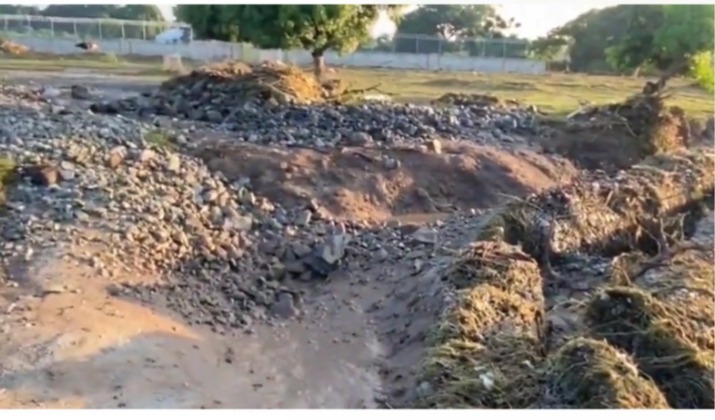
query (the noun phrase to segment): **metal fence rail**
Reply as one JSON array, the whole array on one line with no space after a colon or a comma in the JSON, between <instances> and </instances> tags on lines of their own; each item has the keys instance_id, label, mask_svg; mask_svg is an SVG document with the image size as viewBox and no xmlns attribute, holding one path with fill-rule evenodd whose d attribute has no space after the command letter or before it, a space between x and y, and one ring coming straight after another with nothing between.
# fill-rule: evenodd
<instances>
[{"instance_id":1,"label":"metal fence rail","mask_svg":"<svg viewBox=\"0 0 715 420\"><path fill-rule=\"evenodd\" d=\"M11 38L22 37L63 39L102 40L118 39L133 40L153 40L156 36L171 27L191 27L183 23L87 18L69 18L28 15L0 15L0 31ZM529 41L509 38L489 39L472 38L468 39L452 40L432 36L405 34L397 34L393 37L381 37L364 44L357 49L361 52L383 52L417 54L432 54L467 57L524 58L528 57Z\"/></svg>"},{"instance_id":2,"label":"metal fence rail","mask_svg":"<svg viewBox=\"0 0 715 420\"><path fill-rule=\"evenodd\" d=\"M529 44L527 40L507 38L472 38L456 40L450 40L433 36L409 34L397 34L392 38L382 37L360 47L360 51L375 51L424 54L457 55L461 56L482 57L513 58L527 58Z\"/></svg>"},{"instance_id":3,"label":"metal fence rail","mask_svg":"<svg viewBox=\"0 0 715 420\"><path fill-rule=\"evenodd\" d=\"M141 39L145 40L154 39L155 36L171 27L191 27L182 23L109 19L48 17L33 15L0 15L0 31L8 35L17 36L25 36L38 38L67 38L88 40L115 39Z\"/></svg>"}]
</instances>

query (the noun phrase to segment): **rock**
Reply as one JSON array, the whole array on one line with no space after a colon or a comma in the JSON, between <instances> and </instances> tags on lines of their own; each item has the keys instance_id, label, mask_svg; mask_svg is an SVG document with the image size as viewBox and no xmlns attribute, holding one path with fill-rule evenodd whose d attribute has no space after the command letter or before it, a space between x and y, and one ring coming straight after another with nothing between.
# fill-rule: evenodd
<instances>
[{"instance_id":1,"label":"rock","mask_svg":"<svg viewBox=\"0 0 715 420\"><path fill-rule=\"evenodd\" d=\"M438 239L438 231L435 229L427 227L421 227L416 231L414 232L412 236L414 240L420 243L433 244L437 243Z\"/></svg>"},{"instance_id":2,"label":"rock","mask_svg":"<svg viewBox=\"0 0 715 420\"><path fill-rule=\"evenodd\" d=\"M94 98L90 91L89 88L83 85L72 85L70 91L72 99L83 100L90 100Z\"/></svg>"},{"instance_id":3,"label":"rock","mask_svg":"<svg viewBox=\"0 0 715 420\"><path fill-rule=\"evenodd\" d=\"M33 184L37 185L48 186L55 185L59 180L59 172L57 168L51 165L34 165L23 169L23 174L28 177Z\"/></svg>"},{"instance_id":4,"label":"rock","mask_svg":"<svg viewBox=\"0 0 715 420\"><path fill-rule=\"evenodd\" d=\"M440 141L435 139L435 140L428 141L426 144L428 150L436 154L441 154L442 152L442 146Z\"/></svg>"},{"instance_id":5,"label":"rock","mask_svg":"<svg viewBox=\"0 0 715 420\"><path fill-rule=\"evenodd\" d=\"M350 145L355 146L365 146L369 144L373 141L372 137L367 133L363 132L352 132L348 137Z\"/></svg>"},{"instance_id":6,"label":"rock","mask_svg":"<svg viewBox=\"0 0 715 420\"><path fill-rule=\"evenodd\" d=\"M294 224L297 226L303 227L307 226L310 222L312 217L312 213L311 211L306 209L306 210L301 211L296 218Z\"/></svg>"},{"instance_id":7,"label":"rock","mask_svg":"<svg viewBox=\"0 0 715 420\"><path fill-rule=\"evenodd\" d=\"M271 311L273 315L286 319L294 317L298 313L298 309L296 308L294 296L292 293L286 292L285 291L277 294L275 302L271 306Z\"/></svg>"},{"instance_id":8,"label":"rock","mask_svg":"<svg viewBox=\"0 0 715 420\"><path fill-rule=\"evenodd\" d=\"M43 91L41 96L45 99L51 99L59 97L61 95L61 91L58 89L50 87L46 87Z\"/></svg>"}]
</instances>

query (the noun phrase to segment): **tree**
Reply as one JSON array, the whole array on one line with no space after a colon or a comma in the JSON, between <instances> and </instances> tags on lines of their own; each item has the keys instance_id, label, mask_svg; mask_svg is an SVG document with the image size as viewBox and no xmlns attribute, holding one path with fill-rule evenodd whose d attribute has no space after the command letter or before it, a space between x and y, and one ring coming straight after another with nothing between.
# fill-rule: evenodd
<instances>
[{"instance_id":1,"label":"tree","mask_svg":"<svg viewBox=\"0 0 715 420\"><path fill-rule=\"evenodd\" d=\"M394 12L399 6L353 5L283 5L279 6L267 5L193 5L178 7L180 19L192 24L197 34L201 36L210 36L221 40L249 42L261 48L280 48L284 49L299 48L311 51L316 77L321 78L324 63L324 53L329 49L344 53L352 51L362 42L369 38L369 30L378 18L381 11Z\"/></svg>"},{"instance_id":2,"label":"tree","mask_svg":"<svg viewBox=\"0 0 715 420\"><path fill-rule=\"evenodd\" d=\"M513 19L504 20L492 5L425 5L404 16L397 29L396 44L396 51L402 52L425 53L440 53L458 48L459 43L469 38L503 38L507 29L520 26ZM418 35L436 38L437 42L419 41L419 48L415 37L409 35Z\"/></svg>"},{"instance_id":3,"label":"tree","mask_svg":"<svg viewBox=\"0 0 715 420\"><path fill-rule=\"evenodd\" d=\"M0 5L0 14L19 15L39 15L40 11L37 7L33 6L15 5Z\"/></svg>"},{"instance_id":4,"label":"tree","mask_svg":"<svg viewBox=\"0 0 715 420\"><path fill-rule=\"evenodd\" d=\"M177 20L191 24L194 32L199 38L220 40L234 42L239 41L238 34L238 23L235 6L229 5L208 5L180 5L176 6L174 15L176 16Z\"/></svg>"}]
</instances>

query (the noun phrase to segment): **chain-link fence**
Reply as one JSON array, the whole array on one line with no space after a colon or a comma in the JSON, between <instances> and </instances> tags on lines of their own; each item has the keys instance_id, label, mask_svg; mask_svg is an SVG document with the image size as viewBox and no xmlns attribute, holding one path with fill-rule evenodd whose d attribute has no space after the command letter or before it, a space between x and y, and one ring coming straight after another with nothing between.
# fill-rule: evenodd
<instances>
[{"instance_id":1,"label":"chain-link fence","mask_svg":"<svg viewBox=\"0 0 715 420\"><path fill-rule=\"evenodd\" d=\"M86 18L71 18L11 15L0 15L0 31L9 36L23 36L43 38L66 38L86 40L117 39L139 39L150 40L171 27L179 26L188 28L188 25L169 22L135 21L131 20L104 19Z\"/></svg>"},{"instance_id":2,"label":"chain-link fence","mask_svg":"<svg viewBox=\"0 0 715 420\"><path fill-rule=\"evenodd\" d=\"M360 51L376 51L424 54L456 55L477 57L522 58L527 58L529 44L527 40L508 38L495 38L487 39L481 38L451 40L432 36L404 34L397 34L393 37L380 37L360 47Z\"/></svg>"}]
</instances>

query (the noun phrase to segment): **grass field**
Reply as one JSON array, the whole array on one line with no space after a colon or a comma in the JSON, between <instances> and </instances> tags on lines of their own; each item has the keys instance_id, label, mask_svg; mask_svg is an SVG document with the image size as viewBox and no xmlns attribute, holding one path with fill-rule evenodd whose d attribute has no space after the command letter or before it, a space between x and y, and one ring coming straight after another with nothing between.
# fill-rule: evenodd
<instances>
[{"instance_id":1,"label":"grass field","mask_svg":"<svg viewBox=\"0 0 715 420\"><path fill-rule=\"evenodd\" d=\"M562 115L577 109L581 100L597 104L618 101L640 90L647 79L642 78L554 73L543 75L450 73L444 72L409 71L382 69L347 69L338 69L337 77L346 82L349 87L357 89L370 87L380 83L379 89L398 101L420 103L425 103L447 92L476 93L489 93L505 99L513 99L538 106L542 111ZM114 75L157 76L168 76L161 68L160 60L134 57L128 59L111 55L101 55L78 54L64 57L48 56L13 57L3 56L0 60L0 75L3 70L61 71L78 68L109 72ZM677 79L670 82L672 97L669 103L682 107L689 116L697 118L712 116L715 111L715 102L712 95L697 87L689 79Z\"/></svg>"}]
</instances>

